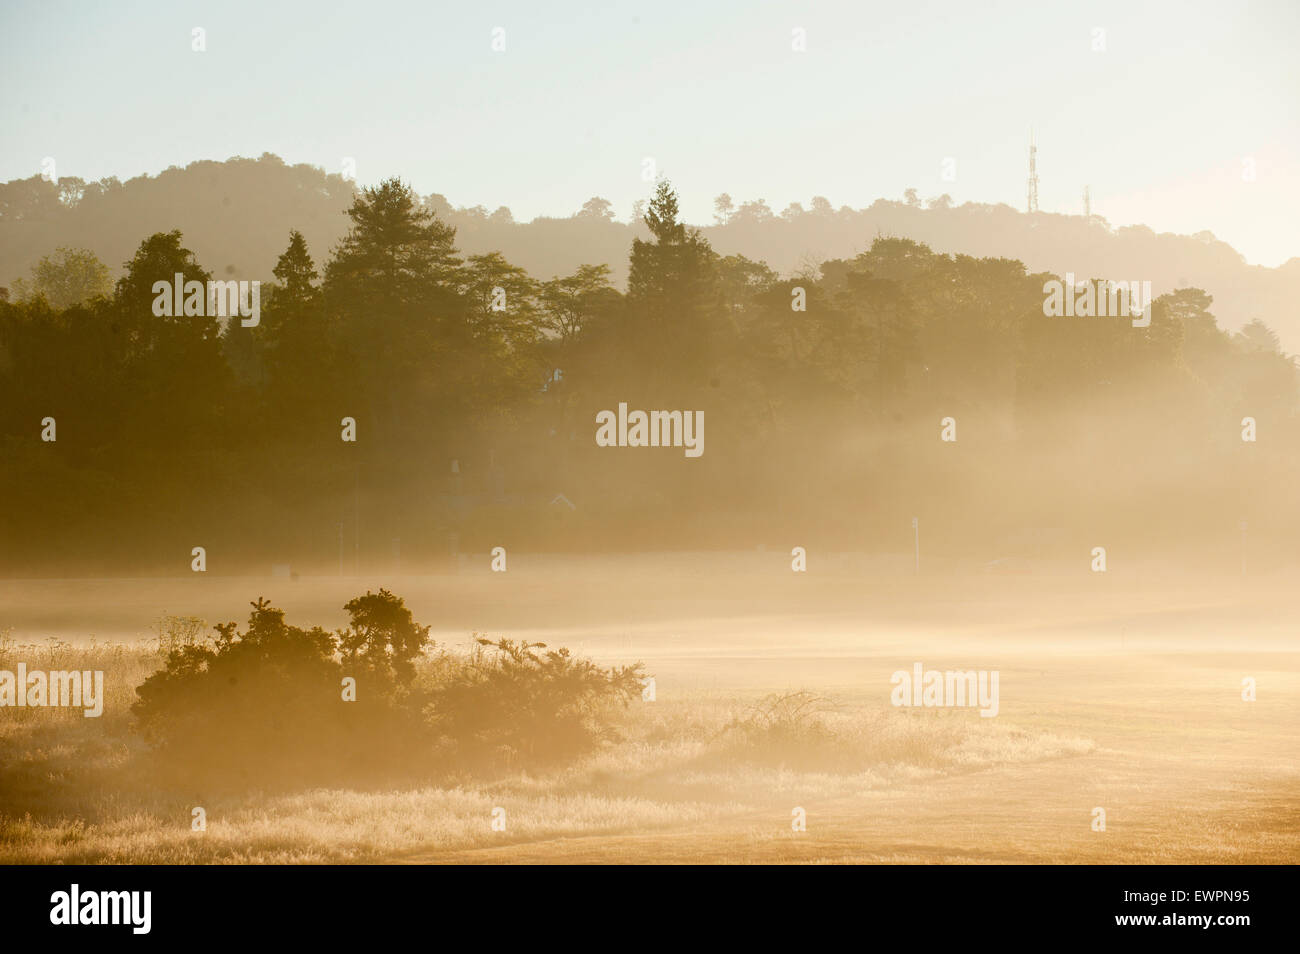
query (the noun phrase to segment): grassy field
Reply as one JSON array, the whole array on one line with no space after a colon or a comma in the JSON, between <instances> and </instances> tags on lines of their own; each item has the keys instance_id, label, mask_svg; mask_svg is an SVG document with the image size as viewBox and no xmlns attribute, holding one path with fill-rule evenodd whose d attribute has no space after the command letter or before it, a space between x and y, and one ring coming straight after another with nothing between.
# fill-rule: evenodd
<instances>
[{"instance_id":1,"label":"grassy field","mask_svg":"<svg viewBox=\"0 0 1300 954\"><path fill-rule=\"evenodd\" d=\"M162 773L132 727L133 688L162 662L155 644L73 642L68 628L54 641L31 643L30 629L0 647L0 668L104 669L108 694L102 719L52 708L0 710L0 863L622 862L1293 863L1300 858L1300 666L1268 587L1245 591L1113 589L1101 597L1078 590L1094 581L969 579L954 581L940 598L905 578L873 607L848 574L819 582L815 612L775 588L747 603L723 584L697 594L688 580L658 587L670 612L638 613L611 602L585 626L559 629L566 613L552 586L523 591L511 613L533 609L531 629L607 663L643 659L656 679L656 701L635 703L620 716L615 740L575 762L546 771L460 776L423 764L364 788L268 791L251 779L204 791ZM999 670L1000 715L981 719L974 710L891 708L889 675L918 661L930 668ZM70 598L58 611L91 629L132 605L176 612L186 607L146 596L162 583L117 581L126 598L97 618L94 589L77 598L74 583L40 582ZM230 619L260 591L252 581L226 580ZM354 581L331 581L335 606L365 587ZM333 617L301 605L290 620L333 624ZM785 718L775 698L808 703L806 713ZM1242 678L1257 680L1257 701L1241 700ZM193 807L206 810L207 831L191 831ZM1106 810L1106 831L1091 830L1096 807ZM795 808L806 814L806 831L791 830ZM493 830L493 809L504 809L504 830Z\"/></svg>"}]
</instances>

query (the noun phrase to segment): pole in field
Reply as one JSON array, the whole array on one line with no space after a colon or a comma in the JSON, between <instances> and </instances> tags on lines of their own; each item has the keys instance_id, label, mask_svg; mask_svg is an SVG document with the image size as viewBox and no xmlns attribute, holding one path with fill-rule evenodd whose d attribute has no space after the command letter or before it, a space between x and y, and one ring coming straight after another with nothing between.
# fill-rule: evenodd
<instances>
[{"instance_id":1,"label":"pole in field","mask_svg":"<svg viewBox=\"0 0 1300 954\"><path fill-rule=\"evenodd\" d=\"M1247 573L1246 562L1246 548L1247 520L1240 521L1241 541L1241 572L1244 577Z\"/></svg>"}]
</instances>

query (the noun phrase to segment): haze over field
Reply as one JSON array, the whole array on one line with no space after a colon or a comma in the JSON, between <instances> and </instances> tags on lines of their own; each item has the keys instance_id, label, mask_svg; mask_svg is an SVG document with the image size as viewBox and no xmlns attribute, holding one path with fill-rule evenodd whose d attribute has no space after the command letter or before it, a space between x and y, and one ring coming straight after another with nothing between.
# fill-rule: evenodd
<instances>
[{"instance_id":1,"label":"haze over field","mask_svg":"<svg viewBox=\"0 0 1300 954\"><path fill-rule=\"evenodd\" d=\"M47 726L33 718L8 719L0 782L12 820L0 840L5 861L312 861L485 862L1290 863L1300 849L1293 805L1300 792L1300 673L1286 572L1245 580L1220 573L1197 577L1149 565L1104 577L1065 566L1023 575L929 566L919 577L902 561L826 553L806 577L777 571L781 553L529 559L502 575L486 570L350 579L24 582L0 584L0 598L23 633L118 635L158 607L231 616L240 596L266 592L298 622L344 623L339 607L352 592L387 585L408 597L422 619L437 620L439 644L464 653L470 629L571 647L607 666L643 660L656 685L654 702L638 701L618 720L618 739L554 771L488 773L472 780L361 778L339 789L279 790L254 797L205 786L209 827L202 840L185 833L194 782L170 791L133 734L124 710L136 666L148 671L150 651L30 647L22 659L108 668L109 701L103 726L77 716ZM892 708L893 675L919 664L938 669L995 669L1001 674L997 718L983 719L973 710ZM808 713L783 721L772 700L807 700ZM500 805L509 813L506 832L493 832L486 822ZM1242 678L1258 682L1258 702L1240 699ZM790 831L792 806L806 812L806 832ZM29 746L57 735L66 745L33 752ZM1107 811L1105 832L1092 828L1098 806ZM69 780L52 796L44 778Z\"/></svg>"}]
</instances>

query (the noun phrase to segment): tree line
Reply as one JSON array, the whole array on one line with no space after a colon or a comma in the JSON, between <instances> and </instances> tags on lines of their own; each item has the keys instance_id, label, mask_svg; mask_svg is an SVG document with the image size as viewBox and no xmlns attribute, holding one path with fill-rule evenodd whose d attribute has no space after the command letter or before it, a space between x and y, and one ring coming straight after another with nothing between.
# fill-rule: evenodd
<instances>
[{"instance_id":1,"label":"tree line","mask_svg":"<svg viewBox=\"0 0 1300 954\"><path fill-rule=\"evenodd\" d=\"M892 546L896 524L919 511L941 523L954 550L987 547L1014 528L1141 519L1148 538L1199 513L1213 536L1252 507L1295 521L1269 482L1297 463L1296 368L1262 320L1232 335L1217 327L1209 294L1190 286L1155 299L1150 327L1134 329L1126 319L1044 317L1044 281L1015 260L942 254L908 238L876 237L866 252L784 274L739 254L723 255L681 218L676 191L662 180L643 213L648 236L631 241L626 292L614 287L606 264L584 264L570 274L540 280L498 253L461 255L455 229L399 179L356 193L343 240L323 257L294 229L264 287L256 326L205 315L155 315L156 281L214 279L176 230L144 238L114 286L93 254L65 248L43 259L20 294L0 304L0 439L3 443L4 570L187 566L190 545L207 545L232 567L277 560L328 566L343 535L368 566L389 565L396 552L424 560L512 541L545 549L749 544L790 533L867 548ZM705 410L710 446L704 457L594 446L594 414L623 400L633 406ZM1241 419L1259 422L1254 458L1242 457ZM942 417L958 422L951 448L937 437ZM1182 498L1160 497L1161 482L1182 481ZM343 418L355 421L356 441L341 440ZM42 440L44 420L56 421L56 440ZM1101 485L1079 476L1103 470Z\"/></svg>"}]
</instances>

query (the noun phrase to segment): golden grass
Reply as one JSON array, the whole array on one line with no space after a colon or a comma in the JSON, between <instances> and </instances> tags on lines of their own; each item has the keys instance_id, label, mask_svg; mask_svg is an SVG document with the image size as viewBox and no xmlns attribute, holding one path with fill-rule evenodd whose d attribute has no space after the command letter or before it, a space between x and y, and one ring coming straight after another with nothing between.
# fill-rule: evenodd
<instances>
[{"instance_id":1,"label":"golden grass","mask_svg":"<svg viewBox=\"0 0 1300 954\"><path fill-rule=\"evenodd\" d=\"M513 772L490 778L437 777L436 766L414 766L410 783L367 790L324 789L296 792L203 792L160 781L147 748L132 731L129 709L137 685L162 662L158 640L130 644L0 644L0 668L26 662L30 669L104 669L106 701L102 718L85 719L80 711L49 707L6 710L0 724L0 863L293 863L369 861L567 838L612 837L709 825L786 803L793 796L845 797L928 776L1087 752L1088 740L1039 736L965 714L871 709L848 700L830 700L779 744L738 731L757 712L754 694L693 693L652 704L635 703L616 725L619 739L570 764L539 773ZM191 831L192 808L206 811L207 830ZM492 811L499 806L506 811L506 831L492 830Z\"/></svg>"}]
</instances>

